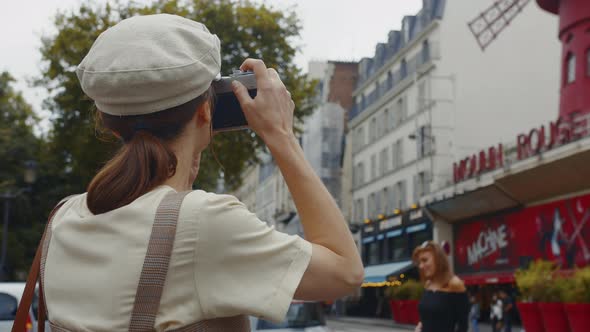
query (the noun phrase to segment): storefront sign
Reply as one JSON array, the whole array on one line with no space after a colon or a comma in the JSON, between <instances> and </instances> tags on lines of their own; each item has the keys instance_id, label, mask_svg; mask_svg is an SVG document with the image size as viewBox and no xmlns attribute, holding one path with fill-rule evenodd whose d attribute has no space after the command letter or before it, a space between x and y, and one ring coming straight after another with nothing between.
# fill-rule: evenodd
<instances>
[{"instance_id":1,"label":"storefront sign","mask_svg":"<svg viewBox=\"0 0 590 332\"><path fill-rule=\"evenodd\" d=\"M513 270L523 266L535 259L548 259L556 262L564 268L580 267L590 264L590 194L526 208L516 212L502 214L454 226L455 268L458 273L467 273L491 271Z\"/></svg>"},{"instance_id":2,"label":"storefront sign","mask_svg":"<svg viewBox=\"0 0 590 332\"><path fill-rule=\"evenodd\" d=\"M516 139L516 160L522 160L528 158L537 154L571 142L586 136L590 133L589 127L588 114L584 115L578 112L569 113L568 117L562 117L546 126L542 126L532 129L526 133L519 134ZM502 167L507 157L501 143L496 147L491 147L486 150L481 151L453 164L453 176L454 184L476 176L482 173Z\"/></svg>"},{"instance_id":3,"label":"storefront sign","mask_svg":"<svg viewBox=\"0 0 590 332\"><path fill-rule=\"evenodd\" d=\"M501 249L505 248L508 244L506 240L507 235L506 232L507 226L502 224L495 229L488 228L487 230L482 230L479 234L476 241L471 244L467 249L468 253L468 264L473 265L479 263L481 259L497 252Z\"/></svg>"},{"instance_id":4,"label":"storefront sign","mask_svg":"<svg viewBox=\"0 0 590 332\"><path fill-rule=\"evenodd\" d=\"M409 215L409 219L412 221L423 217L423 214L422 209L418 209L411 211Z\"/></svg>"},{"instance_id":5,"label":"storefront sign","mask_svg":"<svg viewBox=\"0 0 590 332\"><path fill-rule=\"evenodd\" d=\"M402 224L402 219L401 215L400 215L381 221L379 224L379 228L380 232L382 230L388 229L393 227L398 226Z\"/></svg>"},{"instance_id":6,"label":"storefront sign","mask_svg":"<svg viewBox=\"0 0 590 332\"><path fill-rule=\"evenodd\" d=\"M487 171L490 171L503 166L504 160L503 147L501 143L496 147L490 147L487 151L481 150L478 154L474 154L462 160L458 163L453 163L453 175L455 183L468 179Z\"/></svg>"},{"instance_id":7,"label":"storefront sign","mask_svg":"<svg viewBox=\"0 0 590 332\"><path fill-rule=\"evenodd\" d=\"M557 121L551 122L547 128L544 125L538 128L534 128L527 133L523 133L517 136L517 159L520 160L527 158L560 145L566 144L585 136L588 134L586 116L580 114L575 112L570 114L567 118L560 117Z\"/></svg>"}]
</instances>

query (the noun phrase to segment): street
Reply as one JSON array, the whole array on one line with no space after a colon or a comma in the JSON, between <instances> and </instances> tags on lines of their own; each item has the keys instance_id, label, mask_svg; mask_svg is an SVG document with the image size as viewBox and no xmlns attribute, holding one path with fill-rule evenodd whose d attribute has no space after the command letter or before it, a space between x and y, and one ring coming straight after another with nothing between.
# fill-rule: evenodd
<instances>
[{"instance_id":1,"label":"street","mask_svg":"<svg viewBox=\"0 0 590 332\"><path fill-rule=\"evenodd\" d=\"M379 322L379 324L375 323L369 319L365 320L361 319L327 319L327 326L335 330L335 332L359 332L363 331L380 332L402 332L413 331L408 328L403 328L395 327L394 324L386 324Z\"/></svg>"},{"instance_id":2,"label":"street","mask_svg":"<svg viewBox=\"0 0 590 332\"><path fill-rule=\"evenodd\" d=\"M361 324L350 322L332 321L328 321L328 326L335 330L335 332L359 332L363 331L380 332L400 332L404 331L405 332L411 330L405 329L401 329L390 327L374 325L369 325Z\"/></svg>"},{"instance_id":3,"label":"street","mask_svg":"<svg viewBox=\"0 0 590 332\"><path fill-rule=\"evenodd\" d=\"M378 332L402 332L413 331L412 327L408 325L404 326L400 326L386 320L378 319L379 320L363 318L343 317L341 318L332 318L327 320L327 326L335 330L333 332L359 332L363 331ZM480 323L479 328L479 332L491 332L492 330L489 324L485 323ZM516 332L521 331L521 327L514 325L512 331Z\"/></svg>"}]
</instances>

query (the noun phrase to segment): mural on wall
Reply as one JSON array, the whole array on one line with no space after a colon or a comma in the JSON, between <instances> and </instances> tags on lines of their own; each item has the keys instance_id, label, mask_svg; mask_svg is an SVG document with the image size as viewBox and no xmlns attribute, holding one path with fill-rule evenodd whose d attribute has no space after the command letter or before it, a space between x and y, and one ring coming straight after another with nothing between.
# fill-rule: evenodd
<instances>
[{"instance_id":1,"label":"mural on wall","mask_svg":"<svg viewBox=\"0 0 590 332\"><path fill-rule=\"evenodd\" d=\"M553 260L563 268L569 269L575 266L582 266L590 264L590 194L531 207L517 211L477 220L455 226L455 263L457 272L462 273L469 272L511 270L525 266L531 261L538 258Z\"/></svg>"}]
</instances>

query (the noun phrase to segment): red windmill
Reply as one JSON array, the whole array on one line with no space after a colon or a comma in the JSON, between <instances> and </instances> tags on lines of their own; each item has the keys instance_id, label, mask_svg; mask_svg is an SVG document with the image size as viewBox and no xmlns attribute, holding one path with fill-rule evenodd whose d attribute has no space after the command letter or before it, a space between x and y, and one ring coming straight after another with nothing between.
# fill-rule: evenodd
<instances>
[{"instance_id":1,"label":"red windmill","mask_svg":"<svg viewBox=\"0 0 590 332\"><path fill-rule=\"evenodd\" d=\"M560 116L567 116L573 112L590 113L590 1L586 0L536 0L539 6L546 11L559 15L559 38L562 43L562 59L561 64L562 72L560 110Z\"/></svg>"},{"instance_id":2,"label":"red windmill","mask_svg":"<svg viewBox=\"0 0 590 332\"><path fill-rule=\"evenodd\" d=\"M559 38L562 42L561 79L560 116L566 118L575 112L583 114L590 114L590 0L535 0L541 8L551 13L559 15ZM476 38L483 52L515 18L531 0L495 0L467 25Z\"/></svg>"}]
</instances>

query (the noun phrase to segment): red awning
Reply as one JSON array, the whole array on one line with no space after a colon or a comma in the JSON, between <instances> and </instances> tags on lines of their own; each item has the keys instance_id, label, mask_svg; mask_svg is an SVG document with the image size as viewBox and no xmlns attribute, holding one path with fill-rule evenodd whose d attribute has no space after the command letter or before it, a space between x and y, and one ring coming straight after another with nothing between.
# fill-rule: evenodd
<instances>
[{"instance_id":1,"label":"red awning","mask_svg":"<svg viewBox=\"0 0 590 332\"><path fill-rule=\"evenodd\" d=\"M465 285L477 285L496 284L500 284L513 283L515 279L514 278L514 272L489 272L485 273L481 273L458 275L464 281Z\"/></svg>"}]
</instances>

